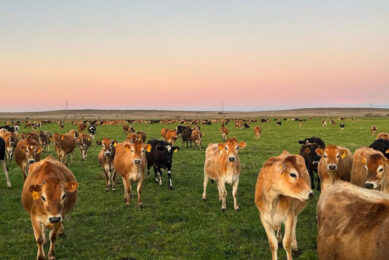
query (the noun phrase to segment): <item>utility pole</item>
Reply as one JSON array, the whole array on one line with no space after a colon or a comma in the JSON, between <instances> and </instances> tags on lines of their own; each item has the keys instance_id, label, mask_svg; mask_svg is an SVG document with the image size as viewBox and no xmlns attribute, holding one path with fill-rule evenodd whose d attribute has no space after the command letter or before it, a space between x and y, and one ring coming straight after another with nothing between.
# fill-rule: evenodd
<instances>
[{"instance_id":1,"label":"utility pole","mask_svg":"<svg viewBox=\"0 0 389 260\"><path fill-rule=\"evenodd\" d=\"M67 99L65 101L65 110L68 110L69 108L69 103Z\"/></svg>"}]
</instances>

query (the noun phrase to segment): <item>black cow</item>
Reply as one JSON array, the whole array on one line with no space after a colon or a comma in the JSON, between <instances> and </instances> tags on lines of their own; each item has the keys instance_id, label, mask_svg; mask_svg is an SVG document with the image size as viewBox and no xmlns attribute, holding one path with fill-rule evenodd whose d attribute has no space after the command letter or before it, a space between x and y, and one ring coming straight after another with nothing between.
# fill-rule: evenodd
<instances>
[{"instance_id":1,"label":"black cow","mask_svg":"<svg viewBox=\"0 0 389 260\"><path fill-rule=\"evenodd\" d=\"M150 152L146 152L147 163L148 177L150 174L150 167L153 166L155 175L155 182L159 183L160 186L162 186L162 173L161 169L167 169L168 183L168 188L171 189L173 188L171 177L172 171L171 171L173 159L173 153L179 150L180 148L172 145L166 141L160 140L151 139L147 143L151 145L152 147Z\"/></svg>"},{"instance_id":2,"label":"black cow","mask_svg":"<svg viewBox=\"0 0 389 260\"><path fill-rule=\"evenodd\" d=\"M249 128L251 126L245 122L244 124L244 128Z\"/></svg>"},{"instance_id":3,"label":"black cow","mask_svg":"<svg viewBox=\"0 0 389 260\"><path fill-rule=\"evenodd\" d=\"M281 121L277 121L277 125L280 126L281 126L282 122Z\"/></svg>"},{"instance_id":4,"label":"black cow","mask_svg":"<svg viewBox=\"0 0 389 260\"><path fill-rule=\"evenodd\" d=\"M344 123L340 123L340 127L342 131L343 130L345 126L345 124Z\"/></svg>"},{"instance_id":5,"label":"black cow","mask_svg":"<svg viewBox=\"0 0 389 260\"><path fill-rule=\"evenodd\" d=\"M320 138L313 136L309 138L306 138L303 140L298 141L299 144L311 143L315 143L319 145L320 147L324 149L325 148L325 144L323 140Z\"/></svg>"},{"instance_id":6,"label":"black cow","mask_svg":"<svg viewBox=\"0 0 389 260\"><path fill-rule=\"evenodd\" d=\"M87 130L92 138L94 139L94 136L96 132L96 126L94 125L90 125Z\"/></svg>"},{"instance_id":7,"label":"black cow","mask_svg":"<svg viewBox=\"0 0 389 260\"><path fill-rule=\"evenodd\" d=\"M186 126L178 125L176 128L177 133L179 136L182 132L184 130L188 127Z\"/></svg>"},{"instance_id":8,"label":"black cow","mask_svg":"<svg viewBox=\"0 0 389 260\"><path fill-rule=\"evenodd\" d=\"M11 183L9 179L9 176L6 163L6 147L4 139L3 140L0 136L0 162L2 166L3 171L6 178L7 186L9 188L11 188Z\"/></svg>"},{"instance_id":9,"label":"black cow","mask_svg":"<svg viewBox=\"0 0 389 260\"><path fill-rule=\"evenodd\" d=\"M389 158L389 140L381 139L377 139L379 140L375 140L369 147L374 149L375 150L382 152L385 156L387 158Z\"/></svg>"},{"instance_id":10,"label":"black cow","mask_svg":"<svg viewBox=\"0 0 389 260\"><path fill-rule=\"evenodd\" d=\"M182 146L183 146L185 142L187 145L187 149L190 142L190 146L192 146L192 142L191 138L192 132L192 128L188 127L189 128L184 129L182 133L181 132L182 142Z\"/></svg>"},{"instance_id":11,"label":"black cow","mask_svg":"<svg viewBox=\"0 0 389 260\"><path fill-rule=\"evenodd\" d=\"M13 126L9 126L8 125L4 126L0 126L0 129L5 129L10 132L14 133L15 132L15 128Z\"/></svg>"}]
</instances>

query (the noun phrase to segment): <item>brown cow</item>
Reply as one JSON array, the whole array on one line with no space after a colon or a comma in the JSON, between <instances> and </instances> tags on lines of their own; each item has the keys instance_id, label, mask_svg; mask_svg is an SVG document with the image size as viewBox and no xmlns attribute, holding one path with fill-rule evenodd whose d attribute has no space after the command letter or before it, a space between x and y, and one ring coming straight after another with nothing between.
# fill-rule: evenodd
<instances>
[{"instance_id":1,"label":"brown cow","mask_svg":"<svg viewBox=\"0 0 389 260\"><path fill-rule=\"evenodd\" d=\"M165 140L165 137L169 129L167 128L162 128L161 131L161 135Z\"/></svg>"},{"instance_id":2,"label":"brown cow","mask_svg":"<svg viewBox=\"0 0 389 260\"><path fill-rule=\"evenodd\" d=\"M38 248L37 259L45 259L44 245L45 243L45 228L50 228L50 247L48 255L49 259L55 259L55 244L58 234L63 233L63 228L62 223L65 215L71 211L75 204L77 196L77 191L78 185L72 172L65 166L51 156L43 160L30 166L29 175L24 184L21 197L23 206L30 216L35 238Z\"/></svg>"},{"instance_id":3,"label":"brown cow","mask_svg":"<svg viewBox=\"0 0 389 260\"><path fill-rule=\"evenodd\" d=\"M372 133L373 137L374 136L377 130L376 126L374 125L372 125L370 129Z\"/></svg>"},{"instance_id":4,"label":"brown cow","mask_svg":"<svg viewBox=\"0 0 389 260\"><path fill-rule=\"evenodd\" d=\"M204 165L204 171L203 192L202 199L206 201L206 190L209 178L217 181L218 185L219 200L223 201L222 202L221 208L224 212L226 208L226 200L227 192L225 186L226 182L232 185L232 193L234 201L234 210L240 210L237 201L237 192L240 174L240 162L238 154L238 150L246 147L246 142L238 142L236 138L228 138L225 143L213 143L209 144L206 150L206 157Z\"/></svg>"},{"instance_id":5,"label":"brown cow","mask_svg":"<svg viewBox=\"0 0 389 260\"><path fill-rule=\"evenodd\" d=\"M70 129L68 133L73 135L75 139L76 138L79 136L79 132L77 130L73 129L71 129L71 131Z\"/></svg>"},{"instance_id":6,"label":"brown cow","mask_svg":"<svg viewBox=\"0 0 389 260\"><path fill-rule=\"evenodd\" d=\"M382 132L378 134L377 133L376 140L381 139L389 140L389 133Z\"/></svg>"},{"instance_id":7,"label":"brown cow","mask_svg":"<svg viewBox=\"0 0 389 260\"><path fill-rule=\"evenodd\" d=\"M256 139L259 139L261 134L262 130L260 126L255 126L254 131L254 132Z\"/></svg>"},{"instance_id":8,"label":"brown cow","mask_svg":"<svg viewBox=\"0 0 389 260\"><path fill-rule=\"evenodd\" d=\"M50 144L52 141L53 140L52 135L49 131L40 131L39 138L40 143L43 148L44 151L50 151Z\"/></svg>"},{"instance_id":9,"label":"brown cow","mask_svg":"<svg viewBox=\"0 0 389 260\"><path fill-rule=\"evenodd\" d=\"M29 138L30 140L34 140L38 143L40 142L39 137L39 135L35 133L31 132L29 133L21 133L21 138L24 139Z\"/></svg>"},{"instance_id":10,"label":"brown cow","mask_svg":"<svg viewBox=\"0 0 389 260\"><path fill-rule=\"evenodd\" d=\"M16 147L15 150L15 161L21 168L23 174L24 180L26 179L28 171L30 165L36 162L39 162L41 158L41 150L42 150L38 142L35 141L35 139L26 138L18 142Z\"/></svg>"},{"instance_id":11,"label":"brown cow","mask_svg":"<svg viewBox=\"0 0 389 260\"><path fill-rule=\"evenodd\" d=\"M146 158L145 151L150 152L151 148L151 144L146 144L146 145L138 141L132 142L134 143L126 142L117 144L115 156L114 161L114 168L117 173L121 175L123 181L124 189L124 200L126 205L129 206L130 204L131 182L132 181L138 182L137 188L138 198L137 202L139 207L143 207L141 197L141 191L144 178L144 172L146 165Z\"/></svg>"},{"instance_id":12,"label":"brown cow","mask_svg":"<svg viewBox=\"0 0 389 260\"><path fill-rule=\"evenodd\" d=\"M88 134L82 133L81 133L78 138L77 141L81 153L82 159L82 160L86 160L87 156L88 148L90 147L91 143L91 138Z\"/></svg>"},{"instance_id":13,"label":"brown cow","mask_svg":"<svg viewBox=\"0 0 389 260\"><path fill-rule=\"evenodd\" d=\"M73 156L74 150L76 146L76 140L73 134L68 133L62 135L54 134L54 142L58 158L62 163L67 164L67 155L70 154L71 158L71 163L73 163Z\"/></svg>"},{"instance_id":14,"label":"brown cow","mask_svg":"<svg viewBox=\"0 0 389 260\"><path fill-rule=\"evenodd\" d=\"M194 148L196 149L196 148L200 150L201 150L201 143L203 134L202 133L200 130L193 130L191 136L191 140L194 144Z\"/></svg>"},{"instance_id":15,"label":"brown cow","mask_svg":"<svg viewBox=\"0 0 389 260\"><path fill-rule=\"evenodd\" d=\"M143 139L141 135L136 133L129 133L126 139L127 142L131 142L132 143L138 141L144 142L143 141Z\"/></svg>"},{"instance_id":16,"label":"brown cow","mask_svg":"<svg viewBox=\"0 0 389 260\"><path fill-rule=\"evenodd\" d=\"M15 134L11 132L7 132L3 133L0 133L0 137L4 140L6 148L6 157L7 161L11 161L12 160L15 149L18 142L18 140Z\"/></svg>"},{"instance_id":17,"label":"brown cow","mask_svg":"<svg viewBox=\"0 0 389 260\"><path fill-rule=\"evenodd\" d=\"M318 148L315 150L317 155L321 157L318 167L318 173L321 180L321 190L335 183L336 180L350 181L350 176L352 164L352 155L350 150L346 148L342 147L338 147L334 145L327 145L324 149Z\"/></svg>"},{"instance_id":18,"label":"brown cow","mask_svg":"<svg viewBox=\"0 0 389 260\"><path fill-rule=\"evenodd\" d=\"M140 135L143 143L147 142L146 141L146 133L143 131L139 131L135 133L139 135Z\"/></svg>"},{"instance_id":19,"label":"brown cow","mask_svg":"<svg viewBox=\"0 0 389 260\"><path fill-rule=\"evenodd\" d=\"M228 128L224 126L223 125L220 129L223 140L225 142L228 136L229 132Z\"/></svg>"},{"instance_id":20,"label":"brown cow","mask_svg":"<svg viewBox=\"0 0 389 260\"><path fill-rule=\"evenodd\" d=\"M367 175L366 181L364 187L370 189L376 189L381 191L385 193L389 193L389 182L388 178L389 166L388 160L381 152L377 152L368 156L362 155L361 161L364 166L365 171Z\"/></svg>"},{"instance_id":21,"label":"brown cow","mask_svg":"<svg viewBox=\"0 0 389 260\"><path fill-rule=\"evenodd\" d=\"M353 157L352 167L351 171L350 180L351 183L360 187L365 187L365 183L367 179L367 173L365 169L365 163L363 163L363 157L367 158L371 155L379 152L371 148L365 147L360 147L354 152Z\"/></svg>"},{"instance_id":22,"label":"brown cow","mask_svg":"<svg viewBox=\"0 0 389 260\"><path fill-rule=\"evenodd\" d=\"M169 129L166 133L165 138L164 136L165 141L166 141L171 144L174 145L175 141L176 141L178 136L176 130L173 129Z\"/></svg>"},{"instance_id":23,"label":"brown cow","mask_svg":"<svg viewBox=\"0 0 389 260\"><path fill-rule=\"evenodd\" d=\"M335 259L344 260L367 259L381 260L388 259L389 251L389 199L388 195L372 190L367 190L345 182L337 182L336 184L328 188L322 192L317 205L318 235L317 245L318 259Z\"/></svg>"},{"instance_id":24,"label":"brown cow","mask_svg":"<svg viewBox=\"0 0 389 260\"><path fill-rule=\"evenodd\" d=\"M271 251L273 260L277 259L278 242L282 242L287 255L287 259L292 259L292 250L298 251L296 236L297 215L305 208L308 199L312 198L314 194L311 189L310 178L303 157L284 151L281 155L271 158L265 162L258 176L255 194L255 203L260 213L260 220L266 232ZM283 240L280 231L282 223L285 225L285 232ZM274 234L277 229L277 236Z\"/></svg>"},{"instance_id":25,"label":"brown cow","mask_svg":"<svg viewBox=\"0 0 389 260\"><path fill-rule=\"evenodd\" d=\"M116 140L110 140L109 138L105 138L101 141L96 141L96 144L101 145L102 145L102 149L100 151L98 155L98 159L101 166L104 172L106 181L106 191L110 191L109 190L110 185L112 187L112 191L116 191L116 172L114 169L113 161L114 161L117 142ZM112 176L111 174L112 171Z\"/></svg>"},{"instance_id":26,"label":"brown cow","mask_svg":"<svg viewBox=\"0 0 389 260\"><path fill-rule=\"evenodd\" d=\"M78 126L78 131L80 132L85 130L87 126L86 125L85 123L80 123Z\"/></svg>"}]
</instances>

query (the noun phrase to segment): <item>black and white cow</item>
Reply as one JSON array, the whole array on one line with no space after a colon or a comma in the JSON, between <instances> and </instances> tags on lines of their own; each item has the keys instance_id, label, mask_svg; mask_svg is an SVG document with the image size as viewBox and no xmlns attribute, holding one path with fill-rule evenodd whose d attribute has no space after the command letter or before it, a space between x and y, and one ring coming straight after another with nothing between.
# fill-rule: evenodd
<instances>
[{"instance_id":1,"label":"black and white cow","mask_svg":"<svg viewBox=\"0 0 389 260\"><path fill-rule=\"evenodd\" d=\"M87 130L92 138L93 140L94 138L94 136L96 132L96 126L94 125L90 125Z\"/></svg>"},{"instance_id":2,"label":"black and white cow","mask_svg":"<svg viewBox=\"0 0 389 260\"><path fill-rule=\"evenodd\" d=\"M11 183L9 179L9 176L6 163L6 147L5 142L0 136L0 162L2 166L6 179L8 189L9 188L11 188Z\"/></svg>"},{"instance_id":3,"label":"black and white cow","mask_svg":"<svg viewBox=\"0 0 389 260\"><path fill-rule=\"evenodd\" d=\"M167 169L168 183L168 188L172 190L173 186L171 178L172 170L171 171L173 160L173 153L179 150L180 148L176 146L173 146L169 143L162 140L158 140L152 139L146 142L152 146L152 147L150 152L146 152L147 163L148 177L150 174L150 169L153 165L155 176L155 181L162 187L162 173L161 169Z\"/></svg>"},{"instance_id":4,"label":"black and white cow","mask_svg":"<svg viewBox=\"0 0 389 260\"><path fill-rule=\"evenodd\" d=\"M186 126L178 125L176 128L177 134L180 135L183 131L184 130L188 127Z\"/></svg>"},{"instance_id":5,"label":"black and white cow","mask_svg":"<svg viewBox=\"0 0 389 260\"><path fill-rule=\"evenodd\" d=\"M13 132L15 132L15 128L12 126L7 125L3 126L0 126L0 129L5 129L9 132L15 133Z\"/></svg>"},{"instance_id":6,"label":"black and white cow","mask_svg":"<svg viewBox=\"0 0 389 260\"><path fill-rule=\"evenodd\" d=\"M343 130L345 126L345 124L344 123L340 123L340 127L342 131Z\"/></svg>"}]
</instances>

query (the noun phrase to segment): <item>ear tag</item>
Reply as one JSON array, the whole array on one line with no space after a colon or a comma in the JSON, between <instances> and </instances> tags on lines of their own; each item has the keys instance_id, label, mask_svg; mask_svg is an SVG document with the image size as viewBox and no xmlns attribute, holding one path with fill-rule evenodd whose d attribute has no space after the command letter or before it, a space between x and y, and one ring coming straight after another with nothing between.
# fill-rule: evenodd
<instances>
[{"instance_id":1,"label":"ear tag","mask_svg":"<svg viewBox=\"0 0 389 260\"><path fill-rule=\"evenodd\" d=\"M342 153L341 157L343 160L346 156L346 153Z\"/></svg>"},{"instance_id":2,"label":"ear tag","mask_svg":"<svg viewBox=\"0 0 389 260\"><path fill-rule=\"evenodd\" d=\"M32 193L33 200L35 200L39 199L39 195L38 192L35 191L33 192Z\"/></svg>"},{"instance_id":3,"label":"ear tag","mask_svg":"<svg viewBox=\"0 0 389 260\"><path fill-rule=\"evenodd\" d=\"M126 146L126 152L130 151L129 150L128 146L127 148Z\"/></svg>"},{"instance_id":4,"label":"ear tag","mask_svg":"<svg viewBox=\"0 0 389 260\"><path fill-rule=\"evenodd\" d=\"M385 153L389 153L389 149L388 148L385 152Z\"/></svg>"},{"instance_id":5,"label":"ear tag","mask_svg":"<svg viewBox=\"0 0 389 260\"><path fill-rule=\"evenodd\" d=\"M64 140L64 136L63 137L62 135L61 140Z\"/></svg>"},{"instance_id":6,"label":"ear tag","mask_svg":"<svg viewBox=\"0 0 389 260\"><path fill-rule=\"evenodd\" d=\"M88 141L90 141L90 138L88 138Z\"/></svg>"},{"instance_id":7,"label":"ear tag","mask_svg":"<svg viewBox=\"0 0 389 260\"><path fill-rule=\"evenodd\" d=\"M117 146L116 142L112 145L115 147Z\"/></svg>"},{"instance_id":8,"label":"ear tag","mask_svg":"<svg viewBox=\"0 0 389 260\"><path fill-rule=\"evenodd\" d=\"M366 164L366 161L364 157L361 158L361 163L364 164Z\"/></svg>"},{"instance_id":9,"label":"ear tag","mask_svg":"<svg viewBox=\"0 0 389 260\"><path fill-rule=\"evenodd\" d=\"M175 153L179 150L175 149L174 152Z\"/></svg>"},{"instance_id":10,"label":"ear tag","mask_svg":"<svg viewBox=\"0 0 389 260\"><path fill-rule=\"evenodd\" d=\"M49 140L52 141L52 138L50 136Z\"/></svg>"}]
</instances>

